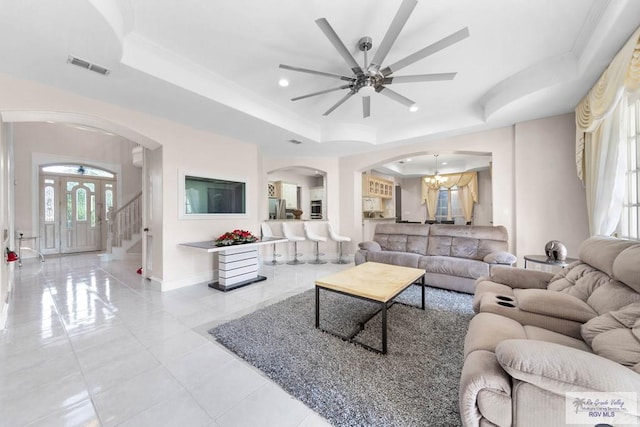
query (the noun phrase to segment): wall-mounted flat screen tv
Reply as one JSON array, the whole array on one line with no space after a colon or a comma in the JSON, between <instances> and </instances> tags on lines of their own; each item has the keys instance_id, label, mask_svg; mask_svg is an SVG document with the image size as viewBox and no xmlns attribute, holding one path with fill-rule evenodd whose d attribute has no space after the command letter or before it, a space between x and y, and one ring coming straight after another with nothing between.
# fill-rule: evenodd
<instances>
[{"instance_id":1,"label":"wall-mounted flat screen tv","mask_svg":"<svg viewBox=\"0 0 640 427\"><path fill-rule=\"evenodd\" d=\"M241 182L185 175L185 214L246 214L246 182Z\"/></svg>"}]
</instances>

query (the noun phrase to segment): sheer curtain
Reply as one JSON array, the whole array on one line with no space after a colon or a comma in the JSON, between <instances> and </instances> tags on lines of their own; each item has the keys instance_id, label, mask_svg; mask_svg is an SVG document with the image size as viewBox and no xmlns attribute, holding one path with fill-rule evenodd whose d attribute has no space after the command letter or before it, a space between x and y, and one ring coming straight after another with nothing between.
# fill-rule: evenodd
<instances>
[{"instance_id":1,"label":"sheer curtain","mask_svg":"<svg viewBox=\"0 0 640 427\"><path fill-rule=\"evenodd\" d=\"M421 181L422 187L422 196L423 204L426 204L428 219L435 220L438 195L441 188L445 188L449 189L455 186L458 188L458 195L465 218L466 222L471 222L473 211L473 204L478 202L478 193L477 172L467 172L459 174L446 174L441 176L446 180L439 184L427 182L428 177L424 177Z\"/></svg>"},{"instance_id":2,"label":"sheer curtain","mask_svg":"<svg viewBox=\"0 0 640 427\"><path fill-rule=\"evenodd\" d=\"M576 163L578 175L585 185L590 232L591 235L611 235L615 230L620 219L625 187L626 144L624 144L627 114L628 95L637 94L640 89L640 29L638 29L616 56L597 82L576 108Z\"/></svg>"}]
</instances>

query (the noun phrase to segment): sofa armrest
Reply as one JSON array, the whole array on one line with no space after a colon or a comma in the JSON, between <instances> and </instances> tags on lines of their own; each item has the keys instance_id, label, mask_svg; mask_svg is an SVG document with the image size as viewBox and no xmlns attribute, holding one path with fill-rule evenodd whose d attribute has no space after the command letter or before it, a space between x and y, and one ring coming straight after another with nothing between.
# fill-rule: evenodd
<instances>
[{"instance_id":1,"label":"sofa armrest","mask_svg":"<svg viewBox=\"0 0 640 427\"><path fill-rule=\"evenodd\" d=\"M540 314L547 316L575 321L581 323L585 323L594 317L598 316L597 312L585 302L576 297L565 293L540 289L518 289L514 292L517 302L518 308L523 311Z\"/></svg>"},{"instance_id":2,"label":"sofa armrest","mask_svg":"<svg viewBox=\"0 0 640 427\"><path fill-rule=\"evenodd\" d=\"M381 251L382 249L379 243L378 243L374 241L367 241L363 242L360 242L358 245L360 250L375 251Z\"/></svg>"},{"instance_id":3,"label":"sofa armrest","mask_svg":"<svg viewBox=\"0 0 640 427\"><path fill-rule=\"evenodd\" d=\"M496 266L491 269L490 280L499 283L509 286L512 288L531 288L546 289L551 279L554 277L554 273L532 270L528 270L520 268L514 268L503 266Z\"/></svg>"},{"instance_id":4,"label":"sofa armrest","mask_svg":"<svg viewBox=\"0 0 640 427\"><path fill-rule=\"evenodd\" d=\"M478 426L483 418L495 425L512 425L511 379L498 363L494 353L487 350L475 350L467 355L461 374L459 390L459 402L460 414L463 426Z\"/></svg>"},{"instance_id":5,"label":"sofa armrest","mask_svg":"<svg viewBox=\"0 0 640 427\"><path fill-rule=\"evenodd\" d=\"M521 381L526 382L559 395L564 395L568 392L597 392L610 393L612 397L621 397L615 393L626 392L637 392L640 388L640 375L632 370L615 362L592 353L554 343L534 340L520 339L510 339L497 344L495 353L499 364L510 376Z\"/></svg>"},{"instance_id":6,"label":"sofa armrest","mask_svg":"<svg viewBox=\"0 0 640 427\"><path fill-rule=\"evenodd\" d=\"M489 264L498 264L511 266L517 262L517 257L509 252L499 251L501 252L493 252L486 255L483 259L483 261Z\"/></svg>"}]
</instances>

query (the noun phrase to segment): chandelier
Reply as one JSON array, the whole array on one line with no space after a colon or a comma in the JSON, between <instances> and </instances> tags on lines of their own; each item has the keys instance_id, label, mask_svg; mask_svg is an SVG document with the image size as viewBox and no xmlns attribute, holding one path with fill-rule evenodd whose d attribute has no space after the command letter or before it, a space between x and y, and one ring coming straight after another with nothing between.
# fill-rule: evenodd
<instances>
[{"instance_id":1,"label":"chandelier","mask_svg":"<svg viewBox=\"0 0 640 427\"><path fill-rule=\"evenodd\" d=\"M425 177L424 179L426 183L431 184L440 185L447 181L447 178L440 175L439 176L438 167L438 158L439 154L434 154L435 160L435 174L432 176Z\"/></svg>"}]
</instances>

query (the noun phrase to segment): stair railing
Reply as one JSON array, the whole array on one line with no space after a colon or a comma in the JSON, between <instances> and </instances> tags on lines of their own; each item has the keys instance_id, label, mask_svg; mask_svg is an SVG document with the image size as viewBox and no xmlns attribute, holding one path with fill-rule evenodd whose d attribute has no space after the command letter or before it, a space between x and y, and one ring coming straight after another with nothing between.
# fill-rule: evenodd
<instances>
[{"instance_id":1,"label":"stair railing","mask_svg":"<svg viewBox=\"0 0 640 427\"><path fill-rule=\"evenodd\" d=\"M133 198L133 199L117 210L111 210L107 215L106 221L108 225L107 232L107 252L111 253L112 248L121 246L124 240L130 240L134 234L140 233L142 225L142 216L141 209L142 191Z\"/></svg>"}]
</instances>

